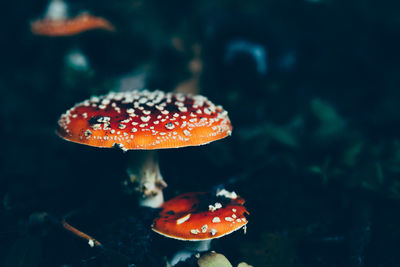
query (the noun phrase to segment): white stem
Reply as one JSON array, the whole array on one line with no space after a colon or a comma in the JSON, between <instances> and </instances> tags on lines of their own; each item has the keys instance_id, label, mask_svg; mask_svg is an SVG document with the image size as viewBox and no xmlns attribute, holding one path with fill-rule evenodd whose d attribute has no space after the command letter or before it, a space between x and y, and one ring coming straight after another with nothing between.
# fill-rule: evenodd
<instances>
[{"instance_id":1,"label":"white stem","mask_svg":"<svg viewBox=\"0 0 400 267\"><path fill-rule=\"evenodd\" d=\"M130 152L129 155L128 171L129 179L125 184L127 186L133 185L133 190L138 196L140 206L155 208L160 208L164 201L162 189L167 186L161 175L158 162L157 152L153 150L143 151Z\"/></svg>"},{"instance_id":2,"label":"white stem","mask_svg":"<svg viewBox=\"0 0 400 267\"><path fill-rule=\"evenodd\" d=\"M140 197L139 200L139 205L145 207L156 208L160 208L164 202L164 199L162 189L159 189L159 192L153 197L154 196L146 197Z\"/></svg>"},{"instance_id":3,"label":"white stem","mask_svg":"<svg viewBox=\"0 0 400 267\"><path fill-rule=\"evenodd\" d=\"M185 249L190 250L197 252L202 252L210 250L211 246L211 239L207 239L209 240L186 242L188 244L185 244Z\"/></svg>"},{"instance_id":4,"label":"white stem","mask_svg":"<svg viewBox=\"0 0 400 267\"><path fill-rule=\"evenodd\" d=\"M67 17L67 4L62 0L51 0L47 8L46 15L45 13L45 18L52 20L57 20L66 19Z\"/></svg>"},{"instance_id":5,"label":"white stem","mask_svg":"<svg viewBox=\"0 0 400 267\"><path fill-rule=\"evenodd\" d=\"M175 253L169 262L170 266L174 266L177 264L182 261L184 261L189 258L193 255L199 252L202 252L210 250L211 246L211 239L207 240L199 241L185 241L184 248Z\"/></svg>"}]
</instances>

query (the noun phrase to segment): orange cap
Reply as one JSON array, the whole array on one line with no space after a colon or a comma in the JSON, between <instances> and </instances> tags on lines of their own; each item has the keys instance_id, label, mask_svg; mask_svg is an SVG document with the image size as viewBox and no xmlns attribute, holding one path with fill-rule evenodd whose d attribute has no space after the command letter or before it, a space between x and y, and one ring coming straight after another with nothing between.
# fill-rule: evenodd
<instances>
[{"instance_id":1,"label":"orange cap","mask_svg":"<svg viewBox=\"0 0 400 267\"><path fill-rule=\"evenodd\" d=\"M37 35L54 36L68 36L75 35L81 33L85 31L96 29L101 29L111 31L115 31L114 26L110 22L103 18L93 16L87 13L83 13L78 16L73 18L61 19L51 19L47 18L41 19L34 21L31 25L31 32Z\"/></svg>"},{"instance_id":2,"label":"orange cap","mask_svg":"<svg viewBox=\"0 0 400 267\"><path fill-rule=\"evenodd\" d=\"M205 97L198 95L193 96L179 93L165 93L161 91L145 91L117 92L112 92L106 95L92 98L76 105L60 117L57 132L59 136L69 141L96 147L112 147L117 146L124 150L135 149L154 149L171 148L200 145L208 143L231 135L232 127L227 112L220 106L216 106Z\"/></svg>"},{"instance_id":3,"label":"orange cap","mask_svg":"<svg viewBox=\"0 0 400 267\"><path fill-rule=\"evenodd\" d=\"M231 233L245 226L248 222L244 215L249 213L243 205L245 200L235 195L229 195L219 194L213 195L203 192L193 192L180 195L164 203L158 218L155 219L152 226L152 230L162 235L179 240L196 241L218 238Z\"/></svg>"}]
</instances>

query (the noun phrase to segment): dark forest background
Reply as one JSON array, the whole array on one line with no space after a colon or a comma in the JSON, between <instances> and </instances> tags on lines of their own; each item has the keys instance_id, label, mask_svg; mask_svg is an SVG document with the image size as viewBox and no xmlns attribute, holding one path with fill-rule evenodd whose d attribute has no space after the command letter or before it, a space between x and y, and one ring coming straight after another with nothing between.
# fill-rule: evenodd
<instances>
[{"instance_id":1,"label":"dark forest background","mask_svg":"<svg viewBox=\"0 0 400 267\"><path fill-rule=\"evenodd\" d=\"M188 191L207 191L221 184L244 197L250 214L247 234L243 235L241 231L213 243L213 250L223 254L235 265L242 261L257 266L400 266L400 177L400 37L400 2L395 0L379 1L366 0L202 1L169 0L69 1L69 12L76 14L84 10L107 19L117 28L116 33L96 30L69 37L54 38L32 35L29 23L44 14L48 1L19 0L2 2L0 21L0 135L2 142L0 151L0 266L144 266L163 266L164 257L171 255L180 244L152 233L150 227L154 212L138 208L135 198L122 192L121 183L126 177L126 155L117 149L97 149L63 141L54 133L59 116L76 103L97 94L134 87L171 91L185 84L228 110L234 129L231 137L205 146L160 151L161 170L167 183L166 199ZM44 211L57 219L67 215L70 223L100 240L110 249L106 252L90 248L87 243L69 234L53 221L43 218ZM70 60L71 51L78 51L86 57L89 66L80 69ZM193 61L202 68L193 68Z\"/></svg>"}]
</instances>

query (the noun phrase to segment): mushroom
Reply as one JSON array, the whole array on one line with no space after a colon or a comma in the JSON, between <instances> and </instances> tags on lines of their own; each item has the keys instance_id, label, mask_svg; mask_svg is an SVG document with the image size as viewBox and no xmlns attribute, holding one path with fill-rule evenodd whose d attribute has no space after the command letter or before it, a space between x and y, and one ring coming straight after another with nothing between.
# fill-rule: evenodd
<instances>
[{"instance_id":1,"label":"mushroom","mask_svg":"<svg viewBox=\"0 0 400 267\"><path fill-rule=\"evenodd\" d=\"M245 201L234 192L230 192L224 189L214 194L203 192L193 192L180 195L164 203L158 217L153 221L152 230L162 235L167 237L185 241L200 241L177 253L173 257L170 262L172 266L182 260L184 260L198 251L205 251L210 249L211 240L222 237L242 228L246 231L247 220L244 214L249 214L247 210L243 205Z\"/></svg>"},{"instance_id":2,"label":"mushroom","mask_svg":"<svg viewBox=\"0 0 400 267\"><path fill-rule=\"evenodd\" d=\"M201 267L216 267L214 266L223 267L233 267L231 263L229 261L223 254L217 253L215 251L211 251L211 252L205 254L200 257L197 261L198 266Z\"/></svg>"},{"instance_id":3,"label":"mushroom","mask_svg":"<svg viewBox=\"0 0 400 267\"><path fill-rule=\"evenodd\" d=\"M75 17L71 18L67 17L67 4L62 0L52 0L49 5L46 13L45 17L37 20L31 23L31 32L37 35L54 36L68 36L75 35L81 33L85 31L96 29L101 29L111 31L115 31L114 26L110 22L103 18L94 16L88 13L82 13Z\"/></svg>"},{"instance_id":4,"label":"mushroom","mask_svg":"<svg viewBox=\"0 0 400 267\"><path fill-rule=\"evenodd\" d=\"M79 103L62 115L58 122L57 134L66 140L91 146L107 148L118 147L124 151L133 150L147 150L140 152L140 159L135 158L130 160L128 171L131 183L135 185L134 191L139 192L139 198L141 206L156 207L162 206L163 200L162 189L167 186L160 173L157 156L154 150L172 148L201 145L229 136L232 128L227 112L220 106L216 106L204 96L198 95L187 95L180 93L165 93L161 91L135 91L126 92L112 92L103 96L94 96L83 102Z\"/></svg>"}]
</instances>

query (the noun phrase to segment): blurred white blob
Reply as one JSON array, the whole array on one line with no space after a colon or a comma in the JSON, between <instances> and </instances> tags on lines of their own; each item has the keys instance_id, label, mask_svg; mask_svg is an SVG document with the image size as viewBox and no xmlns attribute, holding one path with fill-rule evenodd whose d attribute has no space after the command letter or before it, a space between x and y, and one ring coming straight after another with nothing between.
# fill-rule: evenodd
<instances>
[{"instance_id":1,"label":"blurred white blob","mask_svg":"<svg viewBox=\"0 0 400 267\"><path fill-rule=\"evenodd\" d=\"M52 20L57 20L66 19L67 17L67 4L62 0L51 0L47 8L47 10L45 14L45 17Z\"/></svg>"},{"instance_id":2,"label":"blurred white blob","mask_svg":"<svg viewBox=\"0 0 400 267\"><path fill-rule=\"evenodd\" d=\"M86 71L90 68L89 63L87 58L80 49L76 48L70 50L65 57L65 62L66 66L77 71Z\"/></svg>"}]
</instances>

